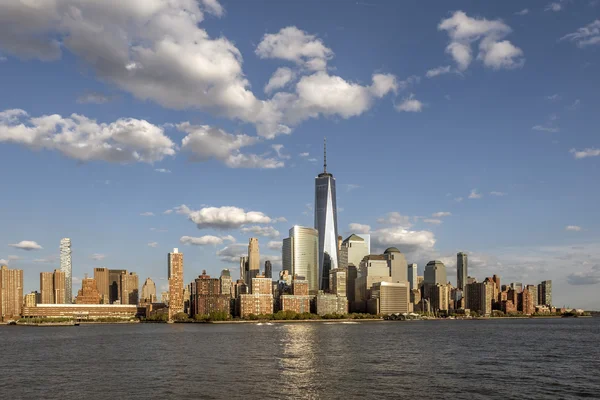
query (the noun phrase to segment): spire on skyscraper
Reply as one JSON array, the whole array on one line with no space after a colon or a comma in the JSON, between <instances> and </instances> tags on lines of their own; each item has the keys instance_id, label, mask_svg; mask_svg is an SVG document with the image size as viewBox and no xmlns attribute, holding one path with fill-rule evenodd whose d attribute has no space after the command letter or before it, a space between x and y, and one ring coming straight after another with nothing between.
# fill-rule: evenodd
<instances>
[{"instance_id":1,"label":"spire on skyscraper","mask_svg":"<svg viewBox=\"0 0 600 400\"><path fill-rule=\"evenodd\" d=\"M324 137L324 173L327 173L326 169L327 165L326 154L326 137Z\"/></svg>"}]
</instances>

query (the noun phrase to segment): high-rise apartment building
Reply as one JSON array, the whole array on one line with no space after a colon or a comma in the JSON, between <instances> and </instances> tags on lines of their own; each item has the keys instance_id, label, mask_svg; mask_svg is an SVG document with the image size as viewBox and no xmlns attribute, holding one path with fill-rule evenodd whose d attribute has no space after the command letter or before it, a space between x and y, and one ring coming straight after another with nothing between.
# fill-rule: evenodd
<instances>
[{"instance_id":1,"label":"high-rise apartment building","mask_svg":"<svg viewBox=\"0 0 600 400\"><path fill-rule=\"evenodd\" d=\"M66 292L66 284L67 280L64 272L60 270L54 270L53 275L53 286L54 300L54 304L65 304Z\"/></svg>"},{"instance_id":2,"label":"high-rise apartment building","mask_svg":"<svg viewBox=\"0 0 600 400\"><path fill-rule=\"evenodd\" d=\"M410 291L418 288L417 283L418 270L417 272L418 267L416 263L410 263L412 264L408 264L408 279L410 287Z\"/></svg>"},{"instance_id":3,"label":"high-rise apartment building","mask_svg":"<svg viewBox=\"0 0 600 400\"><path fill-rule=\"evenodd\" d=\"M309 289L312 293L316 293L319 289L318 248L318 242L319 238L318 233L315 229L298 226L297 225L289 230L289 238L284 239L282 250L282 268L291 272L292 276L300 276L305 278L309 283Z\"/></svg>"},{"instance_id":4,"label":"high-rise apartment building","mask_svg":"<svg viewBox=\"0 0 600 400\"><path fill-rule=\"evenodd\" d=\"M348 303L346 297L328 293L324 293L323 291L319 291L315 297L316 311L318 315L337 314L346 314L348 311Z\"/></svg>"},{"instance_id":5,"label":"high-rise apartment building","mask_svg":"<svg viewBox=\"0 0 600 400\"><path fill-rule=\"evenodd\" d=\"M242 318L252 314L256 315L265 314L273 314L273 288L271 279L261 276L252 279L252 294L240 294L239 299L239 313Z\"/></svg>"},{"instance_id":6,"label":"high-rise apartment building","mask_svg":"<svg viewBox=\"0 0 600 400\"><path fill-rule=\"evenodd\" d=\"M120 276L121 280L121 304L137 305L139 301L139 280L138 275L134 272L127 274L123 274Z\"/></svg>"},{"instance_id":7,"label":"high-rise apartment building","mask_svg":"<svg viewBox=\"0 0 600 400\"><path fill-rule=\"evenodd\" d=\"M36 292L32 292L25 295L23 305L24 303L24 307L35 307L37 304L38 293Z\"/></svg>"},{"instance_id":8,"label":"high-rise apartment building","mask_svg":"<svg viewBox=\"0 0 600 400\"><path fill-rule=\"evenodd\" d=\"M110 274L108 268L94 268L94 278L96 281L97 287L100 294L101 298L103 304L110 304L110 296L109 292L110 284ZM122 304L127 304L126 302Z\"/></svg>"},{"instance_id":9,"label":"high-rise apartment building","mask_svg":"<svg viewBox=\"0 0 600 400\"><path fill-rule=\"evenodd\" d=\"M249 287L252 287L252 279L256 277L259 273L260 269L260 255L258 239L256 238L250 238L248 248L248 265L247 282Z\"/></svg>"},{"instance_id":10,"label":"high-rise apartment building","mask_svg":"<svg viewBox=\"0 0 600 400\"><path fill-rule=\"evenodd\" d=\"M424 274L424 284L438 284L443 285L447 284L447 280L446 269L445 265L439 260L435 260L427 263Z\"/></svg>"},{"instance_id":11,"label":"high-rise apartment building","mask_svg":"<svg viewBox=\"0 0 600 400\"><path fill-rule=\"evenodd\" d=\"M69 304L73 303L72 276L72 268L71 245L71 238L63 238L60 242L60 267L61 271L65 274L65 299L64 303Z\"/></svg>"},{"instance_id":12,"label":"high-rise apartment building","mask_svg":"<svg viewBox=\"0 0 600 400\"><path fill-rule=\"evenodd\" d=\"M520 293L518 293L518 301L517 310L521 312L526 315L532 315L535 311L535 307L533 297L533 293L526 288Z\"/></svg>"},{"instance_id":13,"label":"high-rise apartment building","mask_svg":"<svg viewBox=\"0 0 600 400\"><path fill-rule=\"evenodd\" d=\"M229 296L230 298L233 297L233 283L229 269L223 269L220 276L220 285L221 287L220 294Z\"/></svg>"},{"instance_id":14,"label":"high-rise apartment building","mask_svg":"<svg viewBox=\"0 0 600 400\"><path fill-rule=\"evenodd\" d=\"M541 282L538 286L538 301L539 305L552 306L552 280L547 280Z\"/></svg>"},{"instance_id":15,"label":"high-rise apartment building","mask_svg":"<svg viewBox=\"0 0 600 400\"><path fill-rule=\"evenodd\" d=\"M526 288L531 294L534 308L539 304L538 291L538 287L535 285L527 285Z\"/></svg>"},{"instance_id":16,"label":"high-rise apartment building","mask_svg":"<svg viewBox=\"0 0 600 400\"><path fill-rule=\"evenodd\" d=\"M270 260L266 260L264 266L264 274L266 278L272 278L272 264Z\"/></svg>"},{"instance_id":17,"label":"high-rise apartment building","mask_svg":"<svg viewBox=\"0 0 600 400\"><path fill-rule=\"evenodd\" d=\"M142 287L142 291L141 302L144 303L153 303L157 301L156 292L156 286L152 279L151 278L147 278Z\"/></svg>"},{"instance_id":18,"label":"high-rise apartment building","mask_svg":"<svg viewBox=\"0 0 600 400\"><path fill-rule=\"evenodd\" d=\"M168 254L168 271L169 293L169 319L171 322L176 314L184 311L184 293L183 253L180 253L176 247L172 252Z\"/></svg>"},{"instance_id":19,"label":"high-rise apartment building","mask_svg":"<svg viewBox=\"0 0 600 400\"><path fill-rule=\"evenodd\" d=\"M337 243L338 237L336 191L335 179L332 174L327 172L326 151L325 146L324 159L324 171L315 178L315 196L314 219L314 227L318 232L319 244L318 242L319 289L326 290L329 286L329 271L338 267L338 245Z\"/></svg>"},{"instance_id":20,"label":"high-rise apartment building","mask_svg":"<svg viewBox=\"0 0 600 400\"><path fill-rule=\"evenodd\" d=\"M54 294L54 274L51 272L40 272L40 284L41 300L41 304L54 304L55 299ZM64 296L63 301L64 303Z\"/></svg>"},{"instance_id":21,"label":"high-rise apartment building","mask_svg":"<svg viewBox=\"0 0 600 400\"><path fill-rule=\"evenodd\" d=\"M54 272L40 272L40 304L64 304L66 299L65 290L66 281L64 272L55 269Z\"/></svg>"},{"instance_id":22,"label":"high-rise apartment building","mask_svg":"<svg viewBox=\"0 0 600 400\"><path fill-rule=\"evenodd\" d=\"M13 319L18 319L21 315L23 303L23 270L9 269L6 265L0 266L0 320L4 322Z\"/></svg>"},{"instance_id":23,"label":"high-rise apartment building","mask_svg":"<svg viewBox=\"0 0 600 400\"><path fill-rule=\"evenodd\" d=\"M490 280L486 280L481 283L471 283L466 285L466 294L467 308L482 315L490 315L492 311L492 307L494 284Z\"/></svg>"},{"instance_id":24,"label":"high-rise apartment building","mask_svg":"<svg viewBox=\"0 0 600 400\"><path fill-rule=\"evenodd\" d=\"M195 280L195 284L192 288L192 315L207 315L216 312L224 312L228 314L230 313L230 307L231 295L226 295L221 293L221 280L218 278L212 278L203 271L201 275Z\"/></svg>"},{"instance_id":25,"label":"high-rise apartment building","mask_svg":"<svg viewBox=\"0 0 600 400\"><path fill-rule=\"evenodd\" d=\"M457 254L457 288L464 292L467 282L468 272L468 255L462 251Z\"/></svg>"},{"instance_id":26,"label":"high-rise apartment building","mask_svg":"<svg viewBox=\"0 0 600 400\"><path fill-rule=\"evenodd\" d=\"M523 288L523 284L520 282L512 282L510 285L510 287L518 293L522 292Z\"/></svg>"}]
</instances>

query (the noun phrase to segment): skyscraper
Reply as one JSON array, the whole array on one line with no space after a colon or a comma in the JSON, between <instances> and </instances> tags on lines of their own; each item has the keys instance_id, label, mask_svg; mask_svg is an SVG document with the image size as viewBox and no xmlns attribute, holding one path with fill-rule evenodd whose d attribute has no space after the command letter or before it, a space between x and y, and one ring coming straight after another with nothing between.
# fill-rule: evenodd
<instances>
[{"instance_id":1,"label":"skyscraper","mask_svg":"<svg viewBox=\"0 0 600 400\"><path fill-rule=\"evenodd\" d=\"M229 296L230 298L233 297L233 284L231 276L229 269L223 269L220 276L220 280L221 290L220 294Z\"/></svg>"},{"instance_id":2,"label":"skyscraper","mask_svg":"<svg viewBox=\"0 0 600 400\"><path fill-rule=\"evenodd\" d=\"M40 285L41 299L40 304L54 304L54 274L51 272L40 272Z\"/></svg>"},{"instance_id":3,"label":"skyscraper","mask_svg":"<svg viewBox=\"0 0 600 400\"><path fill-rule=\"evenodd\" d=\"M319 290L318 249L318 243L319 237L318 232L314 229L297 225L289 230L289 238L284 239L283 244L282 251L283 269L291 272L292 276L301 276L309 282L309 289L311 293L315 293Z\"/></svg>"},{"instance_id":4,"label":"skyscraper","mask_svg":"<svg viewBox=\"0 0 600 400\"><path fill-rule=\"evenodd\" d=\"M433 285L438 284L443 285L447 284L447 278L445 265L439 260L429 261L426 266L424 274L424 283Z\"/></svg>"},{"instance_id":5,"label":"skyscraper","mask_svg":"<svg viewBox=\"0 0 600 400\"><path fill-rule=\"evenodd\" d=\"M110 285L109 280L109 270L106 268L94 268L94 279L96 279L97 287L101 297L103 303L108 305L110 301L109 290Z\"/></svg>"},{"instance_id":6,"label":"skyscraper","mask_svg":"<svg viewBox=\"0 0 600 400\"><path fill-rule=\"evenodd\" d=\"M468 258L467 254L463 252L459 252L457 255L457 288L458 288L465 293L465 285L467 284L468 270Z\"/></svg>"},{"instance_id":7,"label":"skyscraper","mask_svg":"<svg viewBox=\"0 0 600 400\"><path fill-rule=\"evenodd\" d=\"M396 247L391 247L386 249L384 253L390 269L390 275L393 283L402 282L408 282L407 263L405 257Z\"/></svg>"},{"instance_id":8,"label":"skyscraper","mask_svg":"<svg viewBox=\"0 0 600 400\"><path fill-rule=\"evenodd\" d=\"M319 288L322 290L327 290L329 286L329 271L338 267L338 238L337 219L336 190L335 179L332 174L328 173L326 169L327 165L326 158L326 144L325 142L324 153L324 171L315 178L315 196L314 219L314 227L318 232L319 243L318 248L319 254L318 258L319 272Z\"/></svg>"},{"instance_id":9,"label":"skyscraper","mask_svg":"<svg viewBox=\"0 0 600 400\"><path fill-rule=\"evenodd\" d=\"M72 273L71 250L71 238L63 238L60 242L60 267L61 271L65 273L65 299L64 303L68 304L72 303L73 296L72 287Z\"/></svg>"},{"instance_id":10,"label":"skyscraper","mask_svg":"<svg viewBox=\"0 0 600 400\"><path fill-rule=\"evenodd\" d=\"M145 303L151 303L156 302L156 286L152 279L151 278L147 278L143 285L142 290L142 294L141 301Z\"/></svg>"},{"instance_id":11,"label":"skyscraper","mask_svg":"<svg viewBox=\"0 0 600 400\"><path fill-rule=\"evenodd\" d=\"M412 264L408 264L408 280L410 284L410 290L413 290L418 288L417 283L417 271L418 267L416 263L410 263Z\"/></svg>"},{"instance_id":12,"label":"skyscraper","mask_svg":"<svg viewBox=\"0 0 600 400\"><path fill-rule=\"evenodd\" d=\"M251 285L252 279L256 277L259 273L260 265L260 256L258 238L250 238L248 248L248 275L246 279L249 288Z\"/></svg>"},{"instance_id":13,"label":"skyscraper","mask_svg":"<svg viewBox=\"0 0 600 400\"><path fill-rule=\"evenodd\" d=\"M87 275L82 281L82 288L78 292L76 299L76 304L101 304L101 297L97 288L96 280L93 278L87 278Z\"/></svg>"},{"instance_id":14,"label":"skyscraper","mask_svg":"<svg viewBox=\"0 0 600 400\"><path fill-rule=\"evenodd\" d=\"M121 304L126 304L137 305L139 300L139 279L137 274L133 272L121 275Z\"/></svg>"},{"instance_id":15,"label":"skyscraper","mask_svg":"<svg viewBox=\"0 0 600 400\"><path fill-rule=\"evenodd\" d=\"M176 314L184 311L184 303L183 262L183 254L179 252L177 248L174 248L173 252L168 254L168 271L169 293L169 319L171 322Z\"/></svg>"},{"instance_id":16,"label":"skyscraper","mask_svg":"<svg viewBox=\"0 0 600 400\"><path fill-rule=\"evenodd\" d=\"M9 269L6 265L0 266L0 321L6 321L10 319L18 319L22 311L23 299L23 270Z\"/></svg>"},{"instance_id":17,"label":"skyscraper","mask_svg":"<svg viewBox=\"0 0 600 400\"><path fill-rule=\"evenodd\" d=\"M127 274L127 270L117 270L109 269L109 303L113 304L114 303L121 303L121 274Z\"/></svg>"},{"instance_id":18,"label":"skyscraper","mask_svg":"<svg viewBox=\"0 0 600 400\"><path fill-rule=\"evenodd\" d=\"M264 274L266 278L272 278L272 264L270 260L266 260L265 263L265 267Z\"/></svg>"},{"instance_id":19,"label":"skyscraper","mask_svg":"<svg viewBox=\"0 0 600 400\"><path fill-rule=\"evenodd\" d=\"M538 296L538 303L541 305L552 306L552 283L551 279L546 281L542 281L538 286L537 294Z\"/></svg>"},{"instance_id":20,"label":"skyscraper","mask_svg":"<svg viewBox=\"0 0 600 400\"><path fill-rule=\"evenodd\" d=\"M246 277L248 269L248 258L247 256L243 256L241 257L240 258L240 279L245 281L246 283Z\"/></svg>"},{"instance_id":21,"label":"skyscraper","mask_svg":"<svg viewBox=\"0 0 600 400\"><path fill-rule=\"evenodd\" d=\"M54 304L65 304L66 292L66 280L65 275L62 271L58 270L54 270L53 275L53 284Z\"/></svg>"},{"instance_id":22,"label":"skyscraper","mask_svg":"<svg viewBox=\"0 0 600 400\"><path fill-rule=\"evenodd\" d=\"M369 255L369 246L363 237L363 235L352 234L342 242L342 248L341 252L345 253L347 260L347 265L354 265L355 267L359 267L360 263L365 256Z\"/></svg>"}]
</instances>

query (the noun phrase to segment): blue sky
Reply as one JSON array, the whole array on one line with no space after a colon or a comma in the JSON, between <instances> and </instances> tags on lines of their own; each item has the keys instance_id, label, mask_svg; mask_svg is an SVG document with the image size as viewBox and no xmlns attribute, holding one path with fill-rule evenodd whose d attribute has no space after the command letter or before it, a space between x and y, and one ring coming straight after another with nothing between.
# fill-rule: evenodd
<instances>
[{"instance_id":1,"label":"blue sky","mask_svg":"<svg viewBox=\"0 0 600 400\"><path fill-rule=\"evenodd\" d=\"M417 2L252 2L204 0L97 2L63 0L30 6L18 1L0 1L0 147L2 195L0 243L0 260L25 271L25 291L39 289L39 272L58 268L58 245L63 236L73 241L73 275L79 279L99 266L129 269L165 288L167 252L177 246L184 252L186 282L203 272L218 275L222 267L237 270L236 258L245 251L249 237L258 235L262 254L280 268L280 244L293 224L313 226L314 177L322 170L322 141L328 137L328 169L337 179L340 235L371 232L376 251L394 244L422 269L429 259L443 260L454 283L456 251L470 252L470 274L480 279L497 272L505 282L537 283L544 279L553 279L555 304L600 309L600 221L598 217L600 149L599 126L600 3L596 2L431 2L425 7Z\"/></svg>"}]
</instances>

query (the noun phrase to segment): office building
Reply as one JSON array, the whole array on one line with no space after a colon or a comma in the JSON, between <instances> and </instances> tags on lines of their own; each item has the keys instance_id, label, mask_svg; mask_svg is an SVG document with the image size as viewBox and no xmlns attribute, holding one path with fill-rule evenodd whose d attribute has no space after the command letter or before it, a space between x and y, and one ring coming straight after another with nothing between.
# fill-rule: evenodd
<instances>
[{"instance_id":1,"label":"office building","mask_svg":"<svg viewBox=\"0 0 600 400\"><path fill-rule=\"evenodd\" d=\"M418 287L417 283L418 271L418 267L416 263L410 263L412 264L408 264L408 278L410 289L411 290L417 289Z\"/></svg>"},{"instance_id":2,"label":"office building","mask_svg":"<svg viewBox=\"0 0 600 400\"><path fill-rule=\"evenodd\" d=\"M223 269L220 276L220 285L221 287L220 294L229 296L229 298L232 298L234 293L233 292L233 284L231 274L229 270L230 269Z\"/></svg>"},{"instance_id":3,"label":"office building","mask_svg":"<svg viewBox=\"0 0 600 400\"><path fill-rule=\"evenodd\" d=\"M244 256L240 257L240 279L244 281L245 282L247 282L248 264L248 256Z\"/></svg>"},{"instance_id":4,"label":"office building","mask_svg":"<svg viewBox=\"0 0 600 400\"><path fill-rule=\"evenodd\" d=\"M327 172L326 151L325 145L324 154L324 171L315 178L315 196L314 219L314 227L318 232L318 236L319 240L318 245L318 263L319 289L323 290L327 290L329 286L329 271L338 267L338 247L337 243L338 235L337 216L336 193L336 188L335 179L332 174Z\"/></svg>"},{"instance_id":5,"label":"office building","mask_svg":"<svg viewBox=\"0 0 600 400\"><path fill-rule=\"evenodd\" d=\"M358 269L357 276L355 280L355 286L354 301L351 305L352 312L365 312L367 308L367 302L371 297L371 288L375 282L391 282L390 267L386 255L368 255L362 260Z\"/></svg>"},{"instance_id":6,"label":"office building","mask_svg":"<svg viewBox=\"0 0 600 400\"><path fill-rule=\"evenodd\" d=\"M139 279L137 273L132 272L128 274L123 274L120 276L121 282L120 281L121 293L121 304L132 304L137 305L139 301Z\"/></svg>"},{"instance_id":7,"label":"office building","mask_svg":"<svg viewBox=\"0 0 600 400\"><path fill-rule=\"evenodd\" d=\"M295 225L289 232L289 238L283 239L282 256L282 269L290 271L292 276L303 276L309 283L309 289L311 293L315 293L319 290L318 243L319 238L318 233L315 229Z\"/></svg>"},{"instance_id":8,"label":"office building","mask_svg":"<svg viewBox=\"0 0 600 400\"><path fill-rule=\"evenodd\" d=\"M96 281L97 287L100 294L102 300L102 304L110 304L110 273L108 268L94 268L94 278Z\"/></svg>"},{"instance_id":9,"label":"office building","mask_svg":"<svg viewBox=\"0 0 600 400\"><path fill-rule=\"evenodd\" d=\"M355 297L356 287L356 281L358 273L358 268L354 265L348 265L346 272L346 296L351 310L352 309L352 305L354 301L356 301Z\"/></svg>"},{"instance_id":10,"label":"office building","mask_svg":"<svg viewBox=\"0 0 600 400\"><path fill-rule=\"evenodd\" d=\"M329 292L336 295L340 296L347 297L346 289L347 287L347 267L340 267L330 271L330 277L329 281L330 285Z\"/></svg>"},{"instance_id":11,"label":"office building","mask_svg":"<svg viewBox=\"0 0 600 400\"><path fill-rule=\"evenodd\" d=\"M407 282L408 278L408 266L405 257L398 249L394 247L390 247L384 251L384 255L386 258L390 271L390 275L392 279L392 282Z\"/></svg>"},{"instance_id":12,"label":"office building","mask_svg":"<svg viewBox=\"0 0 600 400\"><path fill-rule=\"evenodd\" d=\"M266 260L265 263L264 268L264 274L266 278L268 278L272 279L272 264L270 260Z\"/></svg>"},{"instance_id":13,"label":"office building","mask_svg":"<svg viewBox=\"0 0 600 400\"><path fill-rule=\"evenodd\" d=\"M0 266L0 319L3 322L14 319L18 319L22 311L23 301L23 270L10 269L5 265Z\"/></svg>"},{"instance_id":14,"label":"office building","mask_svg":"<svg viewBox=\"0 0 600 400\"><path fill-rule=\"evenodd\" d=\"M462 251L457 254L457 288L464 292L465 290L465 285L467 284L468 270L468 255Z\"/></svg>"},{"instance_id":15,"label":"office building","mask_svg":"<svg viewBox=\"0 0 600 400\"><path fill-rule=\"evenodd\" d=\"M78 292L76 299L76 304L101 304L101 298L97 286L96 282L94 278L87 278L87 275L82 281L82 288Z\"/></svg>"},{"instance_id":16,"label":"office building","mask_svg":"<svg viewBox=\"0 0 600 400\"><path fill-rule=\"evenodd\" d=\"M410 295L409 292L410 291L408 282L406 280L403 282L378 282L373 285L371 289L371 297L368 302L368 311L373 314L378 314L387 315L399 313L404 314L409 312Z\"/></svg>"},{"instance_id":17,"label":"office building","mask_svg":"<svg viewBox=\"0 0 600 400\"><path fill-rule=\"evenodd\" d=\"M437 285L435 284L443 285L447 284L447 280L446 269L445 265L439 260L435 260L427 263L424 274L424 283L428 284Z\"/></svg>"},{"instance_id":18,"label":"office building","mask_svg":"<svg viewBox=\"0 0 600 400\"><path fill-rule=\"evenodd\" d=\"M141 303L154 303L157 301L156 292L156 286L152 279L151 278L147 278L144 283L142 287L142 290Z\"/></svg>"},{"instance_id":19,"label":"office building","mask_svg":"<svg viewBox=\"0 0 600 400\"><path fill-rule=\"evenodd\" d=\"M176 247L172 252L168 254L168 273L169 295L169 321L173 320L174 316L179 313L184 311L184 284L183 280L184 274L183 270L184 266L183 257L183 253L180 253Z\"/></svg>"},{"instance_id":20,"label":"office building","mask_svg":"<svg viewBox=\"0 0 600 400\"><path fill-rule=\"evenodd\" d=\"M121 304L121 275L127 274L127 271L122 269L109 269L109 304Z\"/></svg>"},{"instance_id":21,"label":"office building","mask_svg":"<svg viewBox=\"0 0 600 400\"><path fill-rule=\"evenodd\" d=\"M71 245L71 240L68 238L63 238L60 242L60 270L64 273L65 277L65 298L64 303L69 304L73 303L72 276L72 268Z\"/></svg>"},{"instance_id":22,"label":"office building","mask_svg":"<svg viewBox=\"0 0 600 400\"><path fill-rule=\"evenodd\" d=\"M440 311L447 311L449 308L449 289L447 284L431 284L425 283L423 286L423 294L422 298L428 302L429 306L429 311L436 313Z\"/></svg>"},{"instance_id":23,"label":"office building","mask_svg":"<svg viewBox=\"0 0 600 400\"><path fill-rule=\"evenodd\" d=\"M550 307L552 306L552 280L547 280L541 282L538 286L538 305L544 305Z\"/></svg>"},{"instance_id":24,"label":"office building","mask_svg":"<svg viewBox=\"0 0 600 400\"><path fill-rule=\"evenodd\" d=\"M248 271L246 280L249 287L252 288L252 279L256 277L259 273L260 269L260 256L258 238L250 238L248 248Z\"/></svg>"},{"instance_id":25,"label":"office building","mask_svg":"<svg viewBox=\"0 0 600 400\"><path fill-rule=\"evenodd\" d=\"M344 254L344 263L347 265L353 265L357 268L360 264L360 263L365 256L369 255L369 248L362 234L361 236L354 234L352 234L342 242L341 250Z\"/></svg>"}]
</instances>

